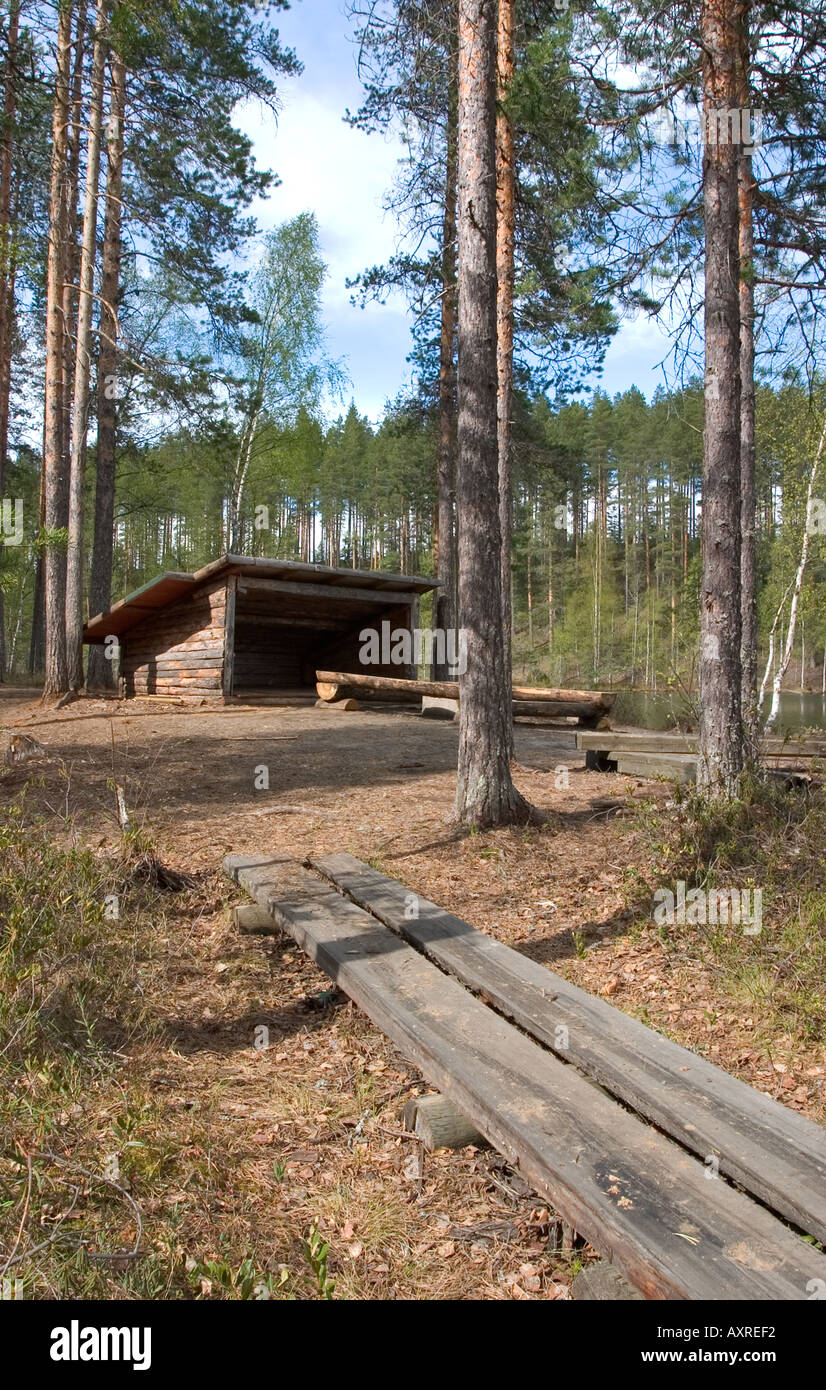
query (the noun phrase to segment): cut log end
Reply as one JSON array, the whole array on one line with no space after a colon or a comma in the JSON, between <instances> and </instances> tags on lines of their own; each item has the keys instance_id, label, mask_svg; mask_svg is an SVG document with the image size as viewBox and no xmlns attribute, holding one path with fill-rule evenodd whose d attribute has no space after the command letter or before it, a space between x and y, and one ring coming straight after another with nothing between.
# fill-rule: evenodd
<instances>
[{"instance_id":1,"label":"cut log end","mask_svg":"<svg viewBox=\"0 0 826 1390\"><path fill-rule=\"evenodd\" d=\"M257 935L281 935L282 931L268 912L256 904L245 904L236 906L233 910L233 924L242 934Z\"/></svg>"},{"instance_id":2,"label":"cut log end","mask_svg":"<svg viewBox=\"0 0 826 1390\"><path fill-rule=\"evenodd\" d=\"M442 1148L459 1149L469 1145L486 1146L486 1141L479 1131L448 1101L438 1094L411 1099L405 1106L403 1116L405 1129L421 1138L426 1149L430 1151Z\"/></svg>"}]
</instances>

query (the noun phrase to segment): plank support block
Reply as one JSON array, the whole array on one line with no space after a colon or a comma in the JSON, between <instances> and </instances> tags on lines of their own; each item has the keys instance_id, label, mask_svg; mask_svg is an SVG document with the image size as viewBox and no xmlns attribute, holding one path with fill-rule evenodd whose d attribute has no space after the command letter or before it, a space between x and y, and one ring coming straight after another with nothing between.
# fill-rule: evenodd
<instances>
[{"instance_id":1,"label":"plank support block","mask_svg":"<svg viewBox=\"0 0 826 1390\"><path fill-rule=\"evenodd\" d=\"M467 1146L488 1147L487 1142L471 1122L441 1095L431 1094L409 1100L404 1107L403 1120L405 1129L421 1138L427 1151L443 1148L459 1149Z\"/></svg>"},{"instance_id":2,"label":"plank support block","mask_svg":"<svg viewBox=\"0 0 826 1390\"><path fill-rule=\"evenodd\" d=\"M578 1271L572 1282L571 1294L572 1300L627 1301L645 1301L643 1295L628 1282L618 1269L607 1261L599 1261Z\"/></svg>"},{"instance_id":3,"label":"plank support block","mask_svg":"<svg viewBox=\"0 0 826 1390\"><path fill-rule=\"evenodd\" d=\"M250 904L239 905L233 908L233 924L242 934L253 935L282 935L282 931L270 914L258 905Z\"/></svg>"},{"instance_id":4,"label":"plank support block","mask_svg":"<svg viewBox=\"0 0 826 1390\"><path fill-rule=\"evenodd\" d=\"M429 696L424 695L422 699L422 706L421 713L422 717L448 720L457 718L459 711L459 700L450 698Z\"/></svg>"}]
</instances>

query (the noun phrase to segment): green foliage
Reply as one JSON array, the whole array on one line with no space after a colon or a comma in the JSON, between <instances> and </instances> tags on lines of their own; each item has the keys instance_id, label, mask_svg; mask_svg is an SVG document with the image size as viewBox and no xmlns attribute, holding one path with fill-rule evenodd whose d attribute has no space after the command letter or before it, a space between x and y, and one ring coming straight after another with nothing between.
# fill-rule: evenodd
<instances>
[{"instance_id":1,"label":"green foliage","mask_svg":"<svg viewBox=\"0 0 826 1390\"><path fill-rule=\"evenodd\" d=\"M308 1230L303 1243L305 1257L316 1279L317 1289L320 1297L327 1302L333 1300L335 1295L335 1282L328 1274L327 1265L329 1253L329 1245L322 1237L314 1222Z\"/></svg>"},{"instance_id":2,"label":"green foliage","mask_svg":"<svg viewBox=\"0 0 826 1390\"><path fill-rule=\"evenodd\" d=\"M60 1087L63 1068L72 1072L99 1057L106 1043L125 1038L145 1023L144 1009L136 985L131 947L132 913L137 905L126 862L104 862L85 849L59 844L46 830L28 822L20 805L11 805L0 821L0 1036L9 1040L0 1059L0 1082L31 1072ZM3 1089L9 1104L25 1093Z\"/></svg>"},{"instance_id":3,"label":"green foliage","mask_svg":"<svg viewBox=\"0 0 826 1390\"><path fill-rule=\"evenodd\" d=\"M762 930L756 935L745 934L742 927L731 923L704 926L670 925L660 930L667 949L696 951L726 977L731 991L749 1002L766 1025L794 1031L807 1040L822 1041L826 1036L826 999L822 990L826 969L826 895L821 858L814 850L826 837L826 798L820 788L811 792L785 788L773 780L747 782L739 801L711 803L692 790L678 789L676 810L666 815L653 805L641 812L640 821L646 833L658 881L671 888L681 879L690 887L762 891ZM638 888L634 893L640 903L649 889Z\"/></svg>"}]
</instances>

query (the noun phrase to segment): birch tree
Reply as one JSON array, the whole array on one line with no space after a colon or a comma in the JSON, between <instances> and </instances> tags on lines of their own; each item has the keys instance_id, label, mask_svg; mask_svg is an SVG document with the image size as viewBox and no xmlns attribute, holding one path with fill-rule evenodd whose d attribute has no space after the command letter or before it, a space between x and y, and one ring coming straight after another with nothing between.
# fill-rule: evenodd
<instances>
[{"instance_id":1,"label":"birch tree","mask_svg":"<svg viewBox=\"0 0 826 1390\"><path fill-rule=\"evenodd\" d=\"M343 376L340 367L325 355L320 295L327 271L318 251L318 227L314 215L305 212L265 237L262 259L251 279L250 307L252 320L238 338L235 363L241 382L240 400L241 416L238 444L227 509L226 542L228 551L239 551L243 542L242 505L260 431L265 422L282 426L294 422L300 408L316 409L325 388L338 391Z\"/></svg>"},{"instance_id":2,"label":"birch tree","mask_svg":"<svg viewBox=\"0 0 826 1390\"><path fill-rule=\"evenodd\" d=\"M800 557L793 582L779 606L770 637L769 655L761 691L765 689L774 653L774 635L785 606L786 598L791 590L791 600L786 635L781 658L772 678L772 697L770 709L765 722L765 732L773 731L779 716L782 683L791 662L801 595L809 554L811 535L823 529L823 501L815 497L815 488L826 441L826 420L824 420L808 481Z\"/></svg>"}]
</instances>

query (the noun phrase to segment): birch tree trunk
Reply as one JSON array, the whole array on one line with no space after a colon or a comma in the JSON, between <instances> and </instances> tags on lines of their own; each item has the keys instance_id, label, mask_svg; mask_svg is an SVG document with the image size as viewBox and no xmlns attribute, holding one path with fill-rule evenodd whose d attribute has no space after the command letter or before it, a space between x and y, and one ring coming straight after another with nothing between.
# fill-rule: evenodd
<instances>
[{"instance_id":1,"label":"birch tree trunk","mask_svg":"<svg viewBox=\"0 0 826 1390\"><path fill-rule=\"evenodd\" d=\"M705 422L703 474L703 557L700 635L700 721L697 775L698 788L714 800L736 795L743 766L743 738L741 709L740 446L740 353L738 169L740 153L740 128L729 133L727 113L738 109L736 8L732 0L704 0L701 15L703 54L703 105L706 139L703 162L705 241Z\"/></svg>"},{"instance_id":2,"label":"birch tree trunk","mask_svg":"<svg viewBox=\"0 0 826 1390\"><path fill-rule=\"evenodd\" d=\"M510 677L512 666L512 624L511 563L512 531L511 432L513 376L513 321L515 210L515 168L513 124L504 106L515 69L514 26L514 0L499 0L497 35L496 197L497 205L496 237L497 303L497 427L503 633L505 667Z\"/></svg>"},{"instance_id":3,"label":"birch tree trunk","mask_svg":"<svg viewBox=\"0 0 826 1390\"><path fill-rule=\"evenodd\" d=\"M783 653L772 682L772 702L765 724L765 732L770 732L775 726L779 714L782 682L792 658L797 617L804 576L808 559L810 537L813 526L815 485L826 441L826 420L822 427L818 446L810 474L807 492L805 519L800 559L793 585L789 617ZM785 596L777 615L778 619L785 600Z\"/></svg>"},{"instance_id":4,"label":"birch tree trunk","mask_svg":"<svg viewBox=\"0 0 826 1390\"><path fill-rule=\"evenodd\" d=\"M123 130L126 95L126 76L124 63L116 52L110 59L111 93L106 133L107 159L106 203L100 291L99 342L97 378L97 424L95 514L93 548L89 595L92 615L107 611L111 604L113 563L115 487L115 459L117 424L118 313L122 250L122 208ZM87 685L91 688L115 689L113 664L99 643L90 647L87 669Z\"/></svg>"},{"instance_id":5,"label":"birch tree trunk","mask_svg":"<svg viewBox=\"0 0 826 1390\"><path fill-rule=\"evenodd\" d=\"M501 539L498 502L496 326L496 178L495 111L496 47L495 0L460 0L458 147L459 194L458 239L459 316L458 331L458 423L459 618L466 649L466 670L459 676L460 702L459 751L455 816L460 823L485 827L531 819L532 809L514 788L509 767L512 726L510 673L505 668L502 617Z\"/></svg>"},{"instance_id":6,"label":"birch tree trunk","mask_svg":"<svg viewBox=\"0 0 826 1390\"><path fill-rule=\"evenodd\" d=\"M107 43L108 0L98 0L91 75L91 92L87 152L85 197L79 278L71 442L67 564L66 620L67 663L69 686L79 688L83 683L84 510L86 459L90 398L93 293L97 248L97 222L104 79Z\"/></svg>"},{"instance_id":7,"label":"birch tree trunk","mask_svg":"<svg viewBox=\"0 0 826 1390\"><path fill-rule=\"evenodd\" d=\"M68 174L67 166L72 0L61 0L58 11L56 65L53 107L49 234L47 266L46 353L43 466L45 489L45 524L47 532L44 565L44 588L46 629L44 698L52 698L65 692L68 686L66 658L65 623L66 570L64 547L53 533L64 524L63 503L66 480L64 476L64 335L63 290L66 266L66 201Z\"/></svg>"}]
</instances>

